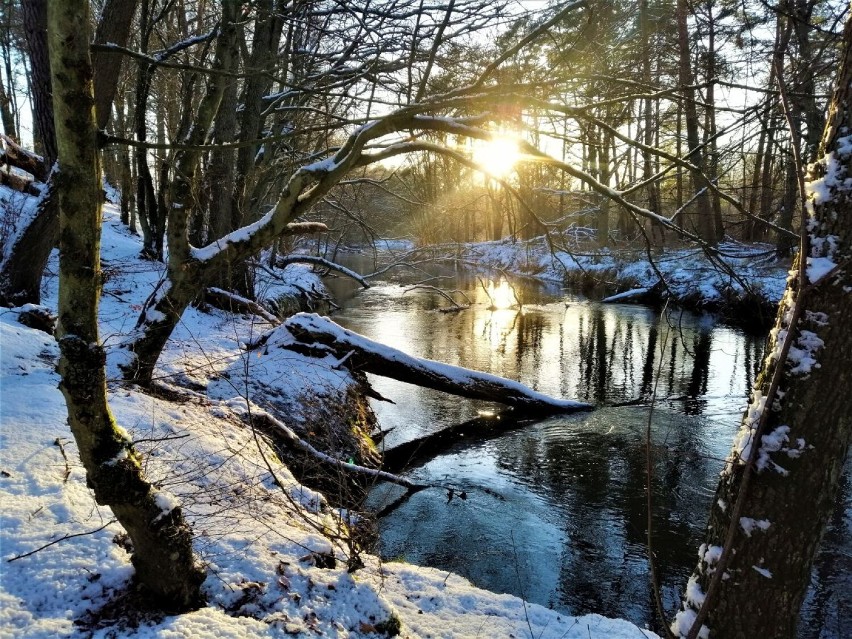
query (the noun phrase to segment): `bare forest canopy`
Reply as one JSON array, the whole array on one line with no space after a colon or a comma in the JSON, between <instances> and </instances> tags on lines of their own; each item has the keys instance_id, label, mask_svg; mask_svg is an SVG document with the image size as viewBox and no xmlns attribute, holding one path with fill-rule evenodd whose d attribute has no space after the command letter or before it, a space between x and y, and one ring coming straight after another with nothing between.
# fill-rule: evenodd
<instances>
[{"instance_id":1,"label":"bare forest canopy","mask_svg":"<svg viewBox=\"0 0 852 639\"><path fill-rule=\"evenodd\" d=\"M655 242L699 241L711 247L724 237L774 242L782 255L790 252L801 220L796 168L815 159L846 3L788 0L779 3L712 1L568 2L398 1L333 3L262 0L240 5L231 28L223 22L223 3L153 0L100 0L91 4L95 85L115 84L96 97L106 182L119 191L126 222L142 233L146 253L161 259L182 156L192 155L192 203L185 222L191 244L201 247L260 217L276 205L292 174L301 166L341 156L354 134L371 121L392 124L368 141L345 172L298 214L301 220L326 222L333 241L362 242L381 236L409 236L422 243L528 237L571 228L589 230L596 244L617 246L634 240ZM55 156L47 81L39 73L39 8L44 1L4 1L0 36L3 58L1 107L5 135L3 181L34 193ZM15 211L5 212L3 243L7 244L16 225ZM36 172L17 142L45 157ZM207 113L199 113L212 86L218 94Z\"/></svg>"}]
</instances>

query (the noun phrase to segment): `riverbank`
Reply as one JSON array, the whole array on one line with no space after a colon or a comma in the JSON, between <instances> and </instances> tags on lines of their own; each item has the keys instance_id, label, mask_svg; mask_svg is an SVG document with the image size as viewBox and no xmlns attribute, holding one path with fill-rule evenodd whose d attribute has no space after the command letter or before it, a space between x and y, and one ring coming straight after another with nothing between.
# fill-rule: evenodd
<instances>
[{"instance_id":1,"label":"riverbank","mask_svg":"<svg viewBox=\"0 0 852 639\"><path fill-rule=\"evenodd\" d=\"M410 262L412 258L430 257L445 262L454 260L474 269L563 284L594 299L604 299L615 294L626 293L619 301L632 301L655 305L667 302L689 310L715 313L730 323L765 329L771 324L785 287L790 261L776 259L773 245L758 243L722 242L717 248L717 254L709 255L700 248L679 248L648 252L644 248L628 247L598 248L588 242L566 236L551 243L543 236L524 241L505 240L440 246L382 252L388 262Z\"/></svg>"},{"instance_id":2,"label":"riverbank","mask_svg":"<svg viewBox=\"0 0 852 639\"><path fill-rule=\"evenodd\" d=\"M139 240L120 225L115 207L107 207L102 244L105 279L100 331L108 352L111 406L119 423L131 433L153 482L179 499L195 533L194 545L208 572L202 589L208 603L197 612L168 618L145 610L135 595L125 537L108 510L93 503L68 425L55 367L59 352L53 336L19 324L20 309L0 310L0 400L0 499L3 509L0 543L4 568L0 573L0 637L171 637L178 636L259 637L312 636L345 637L462 637L609 638L655 636L627 622L590 615L571 617L519 599L474 588L465 578L443 571L381 560L353 546L349 530L359 522L357 515L334 506L325 496L299 482L262 431L252 427L248 412L269 411L284 416L289 427L308 438L315 435L314 408L333 405L358 382L336 367L336 358L306 357L273 343L251 350L245 348L271 327L264 319L209 308L188 308L156 371L161 390L153 396L119 382L118 365L127 354L120 345L133 328L140 308L159 278L162 265L138 259ZM44 305L55 311L57 262L51 260L45 280ZM265 295L272 298L275 286L304 288L309 274L299 270L283 282L269 282ZM357 453L341 443L329 451L339 456Z\"/></svg>"}]
</instances>

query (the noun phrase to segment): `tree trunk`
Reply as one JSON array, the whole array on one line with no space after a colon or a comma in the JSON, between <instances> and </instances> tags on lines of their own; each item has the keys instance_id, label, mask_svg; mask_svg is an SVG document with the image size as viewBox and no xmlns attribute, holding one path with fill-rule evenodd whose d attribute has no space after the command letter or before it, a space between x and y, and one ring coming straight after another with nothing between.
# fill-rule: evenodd
<instances>
[{"instance_id":1,"label":"tree trunk","mask_svg":"<svg viewBox=\"0 0 852 639\"><path fill-rule=\"evenodd\" d=\"M643 141L647 149L643 151L643 161L642 180L649 181L654 173L653 160L650 148L654 142L654 132L657 128L654 124L653 111L654 101L650 96L642 101ZM652 81L651 62L652 55L651 42L651 30L648 0L641 0L639 9L640 28L642 40L642 49L645 53L642 59L642 77L644 82L650 85ZM660 191L658 182L649 182L646 188L649 209L655 213L662 214ZM660 237L660 244L664 243L664 231L659 224L652 222L652 238Z\"/></svg>"},{"instance_id":2,"label":"tree trunk","mask_svg":"<svg viewBox=\"0 0 852 639\"><path fill-rule=\"evenodd\" d=\"M235 165L237 153L234 148L212 150L205 180L208 186L209 196L209 223L206 236L207 241L220 238L239 227L240 216L232 198L235 186ZM235 138L237 129L238 89L237 82L231 81L225 88L213 129L213 138L215 143L231 143ZM241 285L234 282L232 276L232 269L226 268L214 275L214 285L227 290L244 292L247 287L244 277ZM229 70L237 71L239 56L234 54Z\"/></svg>"},{"instance_id":3,"label":"tree trunk","mask_svg":"<svg viewBox=\"0 0 852 639\"><path fill-rule=\"evenodd\" d=\"M791 121L795 130L793 144L798 140L800 156L804 166L815 160L824 124L822 113L818 107L815 88L815 65L810 38L811 22L814 0L792 0L783 6L792 14L788 21L788 28L795 32L798 51L795 61L796 66L794 74L793 86L794 90L790 96ZM793 207L789 204L797 199L796 192L797 182L796 169L792 166L792 178L789 172L785 190L784 206L777 224L782 228L791 230L794 222ZM776 252L781 256L788 256L794 247L788 236L778 234L776 241ZM793 157L792 152L787 160L792 163ZM806 125L802 136L802 121ZM784 82L783 74L778 81Z\"/></svg>"},{"instance_id":4,"label":"tree trunk","mask_svg":"<svg viewBox=\"0 0 852 639\"><path fill-rule=\"evenodd\" d=\"M40 304L41 279L50 254L58 239L58 211L52 178L50 178L33 215L25 219L19 219L13 236L9 241L0 264L0 304L14 306L18 306L28 303Z\"/></svg>"},{"instance_id":5,"label":"tree trunk","mask_svg":"<svg viewBox=\"0 0 852 639\"><path fill-rule=\"evenodd\" d=\"M274 64L277 54L283 26L284 3L279 0L258 0L255 9L257 15L252 43L251 54L245 66L253 72L246 82L242 96L242 107L239 120L240 129L239 142L247 142L259 138L264 118L262 98L268 93L272 83L269 67ZM247 179L257 153L258 145L253 144L238 148L237 153L234 201L235 214L243 219L247 205Z\"/></svg>"},{"instance_id":6,"label":"tree trunk","mask_svg":"<svg viewBox=\"0 0 852 639\"><path fill-rule=\"evenodd\" d=\"M840 67L817 162L810 167L806 261L789 281L769 343L769 352L734 447L724 469L713 503L701 558L688 586L685 604L674 624L675 635L695 637L704 621L713 637L795 637L801 603L808 587L814 555L836 499L840 478L852 434L852 383L847 356L852 350L852 335L846 325L852 310L852 272L848 266L852 258L852 193L846 183L852 161L849 132L852 121L852 21L846 21Z\"/></svg>"},{"instance_id":7,"label":"tree trunk","mask_svg":"<svg viewBox=\"0 0 852 639\"><path fill-rule=\"evenodd\" d=\"M152 177L148 163L148 151L144 148L139 147L134 150L134 162L136 173L136 201L137 215L142 231L142 255L154 259L162 259L162 255L156 252L157 236L163 237L160 231L156 226L156 212L157 206ZM151 88L151 81L154 70L151 65L139 65L134 95L134 130L137 141L144 143L147 139L147 127L146 118L148 99ZM142 0L140 12L140 52L147 53L150 37L153 27L151 23L153 19L149 0Z\"/></svg>"},{"instance_id":8,"label":"tree trunk","mask_svg":"<svg viewBox=\"0 0 852 639\"><path fill-rule=\"evenodd\" d=\"M598 156L599 166L598 180L609 188L610 184L612 171L610 155L612 137L610 133L604 132L600 136L601 144ZM596 221L597 239L598 246L603 247L608 246L610 229L610 199L605 197L599 198L598 213Z\"/></svg>"},{"instance_id":9,"label":"tree trunk","mask_svg":"<svg viewBox=\"0 0 852 639\"><path fill-rule=\"evenodd\" d=\"M123 54L107 52L97 52L93 54L96 119L98 130L104 130L108 124L120 74ZM106 0L97 24L94 42L100 44L111 43L126 47L138 0Z\"/></svg>"},{"instance_id":10,"label":"tree trunk","mask_svg":"<svg viewBox=\"0 0 852 639\"><path fill-rule=\"evenodd\" d=\"M38 133L37 140L34 133L35 151L43 156L47 167L52 166L56 158L56 146L51 99L52 92L47 43L47 20L48 0L21 0L21 5L26 39L31 62L32 74L31 82L33 98L33 114L35 129Z\"/></svg>"},{"instance_id":11,"label":"tree trunk","mask_svg":"<svg viewBox=\"0 0 852 639\"><path fill-rule=\"evenodd\" d=\"M2 121L4 133L11 138L17 141L18 136L16 123L14 115L10 106L11 100L7 93L2 81L0 81L0 117L2 117Z\"/></svg>"},{"instance_id":12,"label":"tree trunk","mask_svg":"<svg viewBox=\"0 0 852 639\"><path fill-rule=\"evenodd\" d=\"M121 223L130 226L130 214L132 190L133 189L129 150L126 146L122 145L118 152L119 176L119 185L121 196L120 209ZM116 129L119 135L125 136L127 133L127 121L125 113L125 99L121 94L116 101Z\"/></svg>"},{"instance_id":13,"label":"tree trunk","mask_svg":"<svg viewBox=\"0 0 852 639\"><path fill-rule=\"evenodd\" d=\"M687 0L677 0L677 19L679 50L679 80L683 93L683 106L687 135L688 152L686 158L695 168L690 171L693 190L696 194L694 205L696 213L691 217L694 221L692 230L708 243L715 244L720 240L713 216L707 180L704 173L705 164L704 155L700 147L699 126L693 84L693 80L687 24Z\"/></svg>"},{"instance_id":14,"label":"tree trunk","mask_svg":"<svg viewBox=\"0 0 852 639\"><path fill-rule=\"evenodd\" d=\"M96 502L110 507L131 538L134 550L132 558L138 580L165 609L180 611L199 605L204 571L196 562L191 546L191 532L174 500L151 485L143 476L140 459L126 433L117 426L108 405L105 377L105 354L98 337L98 308L101 275L99 257L102 201L91 68L89 57L88 2L84 0L51 1L48 13L55 121L60 169L55 181L60 211L60 288L57 336L61 351L59 369L61 377L60 388L66 400L70 423Z\"/></svg>"},{"instance_id":15,"label":"tree trunk","mask_svg":"<svg viewBox=\"0 0 852 639\"><path fill-rule=\"evenodd\" d=\"M706 155L706 169L709 179L718 182L718 152L716 136L717 131L716 120L715 95L716 72L716 19L713 14L713 5L711 1L707 5L708 22L707 53L706 51L707 63L706 80L708 84L706 89L705 128L704 136L707 150ZM710 195L713 220L714 237L720 240L724 237L724 226L721 209L721 201L718 191L712 191Z\"/></svg>"},{"instance_id":16,"label":"tree trunk","mask_svg":"<svg viewBox=\"0 0 852 639\"><path fill-rule=\"evenodd\" d=\"M150 382L157 361L168 339L190 301L203 289L211 274L211 265L191 259L191 247L188 240L188 225L193 196L193 188L202 153L198 147L203 141L219 108L228 78L214 74L209 80L207 90L199 105L197 115L184 140L188 147L179 151L174 161L175 169L169 195L171 206L168 224L168 238L169 252L167 274L157 293L149 302L153 311L145 308L140 319L140 326L144 326L142 335L130 345L134 356L124 375L143 384ZM222 25L217 41L213 68L217 70L229 69L236 52L236 25L237 5L235 0L227 0L223 5Z\"/></svg>"}]
</instances>

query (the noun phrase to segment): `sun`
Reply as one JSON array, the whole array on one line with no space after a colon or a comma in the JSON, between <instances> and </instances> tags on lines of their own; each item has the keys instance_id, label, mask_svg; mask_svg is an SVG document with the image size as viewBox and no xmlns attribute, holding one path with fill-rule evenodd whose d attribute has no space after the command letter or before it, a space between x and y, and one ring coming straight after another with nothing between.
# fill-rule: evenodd
<instances>
[{"instance_id":1,"label":"sun","mask_svg":"<svg viewBox=\"0 0 852 639\"><path fill-rule=\"evenodd\" d=\"M473 141L472 159L483 171L492 177L499 178L505 178L511 173L520 158L520 154L517 141L509 136L497 136L487 141Z\"/></svg>"}]
</instances>

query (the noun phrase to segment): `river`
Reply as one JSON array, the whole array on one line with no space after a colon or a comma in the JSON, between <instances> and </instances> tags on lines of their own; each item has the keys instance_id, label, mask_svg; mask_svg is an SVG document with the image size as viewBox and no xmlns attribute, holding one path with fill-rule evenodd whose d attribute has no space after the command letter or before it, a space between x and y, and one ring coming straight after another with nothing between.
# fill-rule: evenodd
<instances>
[{"instance_id":1,"label":"river","mask_svg":"<svg viewBox=\"0 0 852 639\"><path fill-rule=\"evenodd\" d=\"M381 282L353 296L352 286L336 285L336 294L347 301L333 319L346 327L408 353L516 379L546 394L599 404L597 411L522 423L498 436L459 443L409 473L416 481L453 486L454 496L436 488L418 493L380 519L378 552L387 560L403 560L459 573L480 587L514 594L570 614L595 612L654 627L645 534L645 436L650 419L653 457L653 531L665 609L671 617L693 566L723 457L727 454L762 356L764 338L714 322L714 318L677 311L662 312L639 305L594 303L555 286L475 278L446 272L444 278L427 284L463 291L473 304L461 312L439 312L448 302L428 289L409 290L397 282ZM801 638L842 637L852 617L849 573L852 567L850 475L815 570L814 582L802 616ZM373 402L388 448L442 428L476 419L501 419L498 406L461 399L371 375L374 389L397 403ZM378 485L367 502L376 511L399 495L397 486ZM488 307L523 301L522 309ZM641 398L641 405L612 406Z\"/></svg>"}]
</instances>

